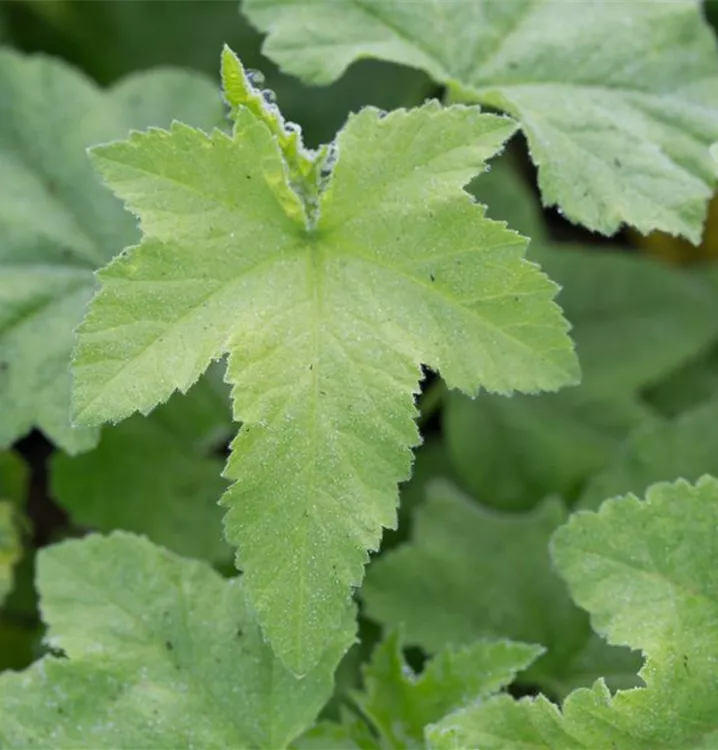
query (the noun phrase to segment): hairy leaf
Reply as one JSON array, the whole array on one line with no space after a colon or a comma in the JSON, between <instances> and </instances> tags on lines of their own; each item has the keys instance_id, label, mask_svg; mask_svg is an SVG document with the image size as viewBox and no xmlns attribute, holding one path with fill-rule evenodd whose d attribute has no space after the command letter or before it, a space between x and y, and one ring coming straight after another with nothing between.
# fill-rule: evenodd
<instances>
[{"instance_id":1,"label":"hairy leaf","mask_svg":"<svg viewBox=\"0 0 718 750\"><path fill-rule=\"evenodd\" d=\"M224 580L204 563L182 559L140 538L119 531L107 538L93 536L44 549L39 556L39 584L49 643L68 657L47 656L22 673L0 675L0 745L15 748L169 748L188 747L219 748L281 748L308 727L332 691L332 674L354 624L345 618L344 637L332 642L316 668L299 680L281 664L263 639L239 579Z\"/></svg>"},{"instance_id":2,"label":"hairy leaf","mask_svg":"<svg viewBox=\"0 0 718 750\"><path fill-rule=\"evenodd\" d=\"M235 483L225 496L227 538L236 545L249 598L274 649L299 673L312 667L343 615L352 587L360 584L368 550L377 549L382 528L395 525L397 484L409 474L412 446L418 442L413 401L422 363L440 371L449 385L468 392L554 389L576 378L577 366L560 312L552 301L556 287L523 257L526 240L488 218L462 189L515 128L510 121L461 106L443 109L434 103L384 116L370 108L351 118L333 146L339 157L330 175L326 148L310 166L309 156L286 130L277 109L246 100L234 82L229 93L235 120L234 135L206 134L185 125L132 135L127 141L94 149L94 158L108 183L140 217L144 240L100 272L102 287L80 329L75 364L77 416L87 424L124 418L136 410L147 412L177 389L185 391L213 359L228 351L235 418L243 423L225 473ZM241 65L225 53L225 74L241 75Z\"/></svg>"},{"instance_id":3,"label":"hairy leaf","mask_svg":"<svg viewBox=\"0 0 718 750\"><path fill-rule=\"evenodd\" d=\"M483 509L446 482L431 484L425 503L415 513L413 541L377 560L370 568L362 593L368 616L390 626L403 626L408 643L421 646L433 654L440 651L447 643L468 644L479 637L508 638L545 645L549 652L533 667L527 678L558 694L583 681L595 679L605 667L611 670L619 684L629 683L638 666L629 654L596 647L586 617L570 600L564 584L551 570L548 546L551 535L567 515L559 502L550 500L526 515L501 514Z\"/></svg>"},{"instance_id":4,"label":"hairy leaf","mask_svg":"<svg viewBox=\"0 0 718 750\"><path fill-rule=\"evenodd\" d=\"M399 632L391 633L375 650L369 663L364 670L364 692L354 692L353 698L364 715L368 718L383 741L382 746L394 748L424 748L424 726L437 721L455 709L489 696L509 684L518 672L530 664L542 651L541 647L504 641L479 641L465 647L444 649L425 666L418 676L404 660Z\"/></svg>"},{"instance_id":5,"label":"hairy leaf","mask_svg":"<svg viewBox=\"0 0 718 750\"><path fill-rule=\"evenodd\" d=\"M96 285L92 273L137 236L133 221L109 191L99 185L85 153L88 145L125 135L129 129L168 124L176 116L201 126L220 122L220 101L205 78L187 73L160 71L134 76L105 92L84 77L58 61L0 50L0 222L0 413L0 445L10 444L36 426L63 449L73 452L90 447L97 439L96 430L70 428L70 359L73 332Z\"/></svg>"},{"instance_id":6,"label":"hairy leaf","mask_svg":"<svg viewBox=\"0 0 718 750\"><path fill-rule=\"evenodd\" d=\"M568 696L560 710L542 697L515 701L508 697L495 698L450 716L428 731L432 748L478 747L489 750L508 748L566 750L605 748L671 750L715 748L718 742L718 692L714 668L718 653L718 546L714 541L718 516L718 480L706 476L693 487L684 481L651 486L644 502L632 495L605 502L598 513L578 513L553 537L553 556L576 601L590 612L594 628L614 643L642 649L648 658L640 674L647 686L611 695L601 680Z\"/></svg>"},{"instance_id":7,"label":"hairy leaf","mask_svg":"<svg viewBox=\"0 0 718 750\"><path fill-rule=\"evenodd\" d=\"M338 77L354 60L367 57L385 59L423 70L447 87L452 98L484 104L507 111L521 122L533 159L539 168L539 182L545 204L559 204L568 218L610 235L626 222L645 232L658 228L699 242L707 203L716 181L708 150L718 137L718 57L712 31L702 17L699 1L655 2L624 0L620 9L602 0L473 0L413 0L244 0L244 11L255 25L269 34L263 50L283 68L315 83L327 83Z\"/></svg>"},{"instance_id":8,"label":"hairy leaf","mask_svg":"<svg viewBox=\"0 0 718 750\"><path fill-rule=\"evenodd\" d=\"M210 450L217 447L217 438L227 440L230 428L228 403L212 384L203 378L186 396L176 395L147 418L137 415L117 426L104 428L99 446L94 450L75 457L59 453L54 456L51 465L52 494L78 524L107 532L118 529L147 534L150 539L180 554L216 562L228 562L231 552L222 535L222 512L217 502L227 485L221 478L222 460L209 454Z\"/></svg>"}]
</instances>

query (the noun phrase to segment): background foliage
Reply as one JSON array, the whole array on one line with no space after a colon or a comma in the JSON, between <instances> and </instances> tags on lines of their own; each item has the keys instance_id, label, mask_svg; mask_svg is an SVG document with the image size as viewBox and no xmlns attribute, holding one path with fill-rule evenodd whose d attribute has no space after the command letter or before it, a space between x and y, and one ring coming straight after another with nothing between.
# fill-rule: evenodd
<instances>
[{"instance_id":1,"label":"background foliage","mask_svg":"<svg viewBox=\"0 0 718 750\"><path fill-rule=\"evenodd\" d=\"M718 451L718 198L709 203L716 173L704 155L718 132L717 3L625 3L620 13L606 3L559 4L572 18L558 17L549 0L502 3L445 3L446 21L433 17L436 3L390 3L392 18L361 11L381 4L244 1L245 17L231 0L13 0L0 4L0 741L2 747L255 747L710 748L716 744L716 535ZM283 171L272 141L260 127L251 145L240 72L226 92L232 124L220 99L220 55L225 44L267 79L258 112L279 110L314 148L340 134L340 156L325 222L349 227L325 252L351 253L353 236L367 237L428 278L419 240L431 230L433 247L455 247L459 236L484 250L495 248L497 275L488 281L484 255L454 278L447 264L429 269L452 297L468 279L491 299L520 292L537 300L526 351L477 329L473 348L454 341L453 319L415 300L391 312L404 326L388 337L375 305L382 277L351 272L327 315L310 318L334 336L364 335L353 362L332 361L320 421L346 444L325 448L319 478L304 482L297 468L309 450L310 399L295 371L311 347L293 303L297 271L279 264L263 296L276 339L283 368L245 373L230 364L231 397L222 359L189 390L156 407L185 379L186 348L174 359L161 352L118 391L105 393L101 356L125 357L147 328L179 308L181 295L125 285L148 267L191 280L228 277L233 245L218 241L217 225L239 233L268 203L259 195L245 214L170 225L166 212L209 210L221 175L230 190L240 171L239 147L265 155L261 174ZM82 331L111 330L110 338L79 350L92 374L79 398L94 426L72 425L70 353L100 268L142 238L143 245L102 271L109 314L96 306ZM260 389L290 385L292 422L281 443L236 439L226 478L220 476L239 423L284 414ZM94 150L94 158L109 185L141 216L141 227L102 183L85 149L174 121L189 125ZM237 293L210 323L214 330L256 317L258 298ZM514 115L522 132L475 178L515 128L507 121L426 100L481 104ZM563 325L548 301L556 291L582 368L581 384L535 395L575 379ZM267 211L255 256L280 248L284 216ZM430 202L476 208L460 190L465 183L487 213L425 216ZM214 126L214 142L227 145L234 125L235 146L213 160L192 162ZM171 242L202 250L204 266L167 260ZM401 148L413 123L428 113L435 119L413 151ZM457 169L444 183L421 165L427 154ZM491 218L531 238L527 253L553 283L519 259L527 243ZM365 515L350 526L348 509L363 485ZM255 476L257 517L239 514ZM194 192L161 191L168 172ZM491 46L513 27L511 55ZM397 183L374 201L383 169ZM523 325L495 306L499 329ZM471 7L489 9L479 39ZM346 456L358 455L373 470L363 475ZM398 523L394 523L393 490L401 479ZM269 343L248 338L258 355ZM597 99L594 82L611 83ZM261 484L269 465L275 484Z\"/></svg>"}]
</instances>

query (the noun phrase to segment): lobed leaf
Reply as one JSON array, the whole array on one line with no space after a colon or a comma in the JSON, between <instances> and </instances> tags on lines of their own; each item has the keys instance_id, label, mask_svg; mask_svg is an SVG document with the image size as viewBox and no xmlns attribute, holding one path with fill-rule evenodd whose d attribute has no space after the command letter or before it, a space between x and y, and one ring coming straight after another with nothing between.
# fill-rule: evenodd
<instances>
[{"instance_id":1,"label":"lobed leaf","mask_svg":"<svg viewBox=\"0 0 718 750\"><path fill-rule=\"evenodd\" d=\"M125 135L129 129L168 124L175 115L200 125L219 123L220 103L206 79L191 73L159 71L134 76L104 92L63 62L1 50L0 55L0 237L0 412L0 445L9 445L36 426L61 448L74 453L88 448L97 442L97 430L70 427L70 360L73 333L96 286L92 272L137 237L133 221L122 209L121 204L98 182L86 157L87 146Z\"/></svg>"},{"instance_id":2,"label":"lobed leaf","mask_svg":"<svg viewBox=\"0 0 718 750\"><path fill-rule=\"evenodd\" d=\"M591 635L587 618L570 600L564 584L552 571L548 547L550 537L567 516L560 502L548 500L529 514L502 514L482 508L446 482L436 482L429 486L425 503L414 513L414 533L410 543L385 554L370 567L362 594L368 616L386 625L405 629L407 642L435 654L448 644L469 644L477 638L506 638L545 645L547 652L532 668L526 680L558 694L610 670L615 683L630 684L638 666L629 653L601 647Z\"/></svg>"},{"instance_id":3,"label":"lobed leaf","mask_svg":"<svg viewBox=\"0 0 718 750\"><path fill-rule=\"evenodd\" d=\"M263 639L240 579L224 580L205 563L181 559L142 538L119 532L105 538L92 536L46 548L39 553L38 582L43 618L48 625L48 642L65 657L47 656L24 672L0 674L0 745L16 748L159 748L281 748L309 726L332 691L332 674L355 625L348 616L344 622L342 636L329 643L317 667L300 680L281 664Z\"/></svg>"},{"instance_id":4,"label":"lobed leaf","mask_svg":"<svg viewBox=\"0 0 718 750\"><path fill-rule=\"evenodd\" d=\"M613 5L599 0L517 0L507 3L502 0L417 0L410 2L396 0L245 0L242 8L253 24L268 34L263 50L284 69L318 85L338 78L353 61L367 57L384 59L423 70L448 89L450 97L504 110L520 121L539 172L539 182L545 205L558 204L566 217L602 233L613 234L626 222L645 232L656 229L685 236L698 244L716 174L708 150L718 137L718 56L712 31L702 16L699 1L651 2L624 0L619 14Z\"/></svg>"},{"instance_id":5,"label":"lobed leaf","mask_svg":"<svg viewBox=\"0 0 718 750\"><path fill-rule=\"evenodd\" d=\"M543 697L515 701L507 696L492 699L451 715L427 731L431 748L480 747L486 750L510 748L568 750L617 747L623 750L713 748L718 741L717 707L718 703L714 664L718 653L718 547L715 543L715 530L718 519L718 480L706 476L693 486L682 480L672 484L652 485L643 502L633 495L606 501L597 513L578 513L555 534L552 545L555 562L566 579L576 602L590 611L593 627L612 643L643 649L647 660L640 674L646 687L610 694L603 681L570 694L560 710Z\"/></svg>"},{"instance_id":6,"label":"lobed leaf","mask_svg":"<svg viewBox=\"0 0 718 750\"><path fill-rule=\"evenodd\" d=\"M364 690L353 695L355 702L379 735L382 747L401 748L424 748L424 727L460 707L484 699L508 685L519 671L529 665L542 651L541 647L505 641L479 641L463 647L445 649L427 663L420 675L416 674L404 660L399 632L395 631L374 649L370 663L364 668Z\"/></svg>"},{"instance_id":7,"label":"lobed leaf","mask_svg":"<svg viewBox=\"0 0 718 750\"><path fill-rule=\"evenodd\" d=\"M441 372L448 384L468 392L554 389L576 379L577 366L559 309L551 302L556 287L522 257L526 240L493 221L461 189L515 129L510 121L461 106L445 109L433 104L383 117L371 107L350 118L334 146L339 156L317 205L308 204L310 193L294 192L280 145L265 122L246 107L236 107L234 135L206 134L185 125L133 135L127 141L94 149L94 160L108 183L139 217L145 239L100 272L102 287L80 329L74 366L76 413L85 424L121 419L138 410L146 413L177 389L185 391L212 360L228 352L235 420L242 422L225 475L235 482L225 496L227 539L237 545L247 593L276 652L298 673L311 669L342 619L352 588L360 584L368 551L378 548L382 528L395 525L397 484L409 474L411 447L418 442L413 401L422 363Z\"/></svg>"}]
</instances>

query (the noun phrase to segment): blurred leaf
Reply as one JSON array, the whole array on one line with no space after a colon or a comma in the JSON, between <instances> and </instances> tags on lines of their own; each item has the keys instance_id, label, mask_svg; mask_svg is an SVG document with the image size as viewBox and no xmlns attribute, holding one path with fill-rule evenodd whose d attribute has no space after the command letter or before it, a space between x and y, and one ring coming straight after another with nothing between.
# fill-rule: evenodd
<instances>
[{"instance_id":1,"label":"blurred leaf","mask_svg":"<svg viewBox=\"0 0 718 750\"><path fill-rule=\"evenodd\" d=\"M718 346L714 346L707 352L672 373L666 378L647 390L644 395L649 403L665 415L672 417L697 406L702 402L706 401L718 395Z\"/></svg>"},{"instance_id":2,"label":"blurred leaf","mask_svg":"<svg viewBox=\"0 0 718 750\"><path fill-rule=\"evenodd\" d=\"M453 714L428 731L430 748L481 748L485 750L566 750L615 748L623 750L711 750L718 745L718 683L715 678L715 664L718 657L718 548L714 540L718 523L718 481L708 476L692 486L683 481L651 486L644 502L631 495L605 502L598 513L578 513L553 537L552 552L558 568L566 579L576 602L590 612L592 625L611 642L641 649L647 657L640 674L646 687L620 692L612 697L601 680L568 696L560 710L542 696L515 701L507 696L492 698Z\"/></svg>"},{"instance_id":3,"label":"blurred leaf","mask_svg":"<svg viewBox=\"0 0 718 750\"><path fill-rule=\"evenodd\" d=\"M138 415L116 426L103 428L99 446L91 452L72 457L58 452L51 461L52 492L61 506L67 510L75 523L105 532L120 529L146 534L151 540L183 555L204 559L216 563L230 561L232 554L222 535L222 511L217 502L228 485L222 478L223 460L209 455L219 436L228 439L231 429L230 403L204 378L185 395L177 394L146 417Z\"/></svg>"},{"instance_id":4,"label":"blurred leaf","mask_svg":"<svg viewBox=\"0 0 718 750\"><path fill-rule=\"evenodd\" d=\"M582 509L596 509L604 499L628 493L642 495L650 485L663 480L672 480L679 477L693 482L705 474L718 475L718 397L683 414L671 420L656 421L639 428L626 442L611 464L592 478L581 497L578 506Z\"/></svg>"},{"instance_id":5,"label":"blurred leaf","mask_svg":"<svg viewBox=\"0 0 718 750\"><path fill-rule=\"evenodd\" d=\"M13 569L21 555L22 549L20 537L14 519L15 510L9 502L0 501L0 603L1 605L12 588L13 582Z\"/></svg>"},{"instance_id":6,"label":"blurred leaf","mask_svg":"<svg viewBox=\"0 0 718 750\"><path fill-rule=\"evenodd\" d=\"M181 559L144 539L118 532L107 538L92 536L46 548L39 555L39 582L43 616L49 625L48 642L65 653L64 657L47 656L22 673L0 674L0 743L3 747L102 748L185 748L189 747L280 748L310 726L332 689L332 673L355 624L347 618L340 639L327 642L327 651L316 668L299 680L280 663L264 641L239 579L224 580L203 562Z\"/></svg>"},{"instance_id":7,"label":"blurred leaf","mask_svg":"<svg viewBox=\"0 0 718 750\"><path fill-rule=\"evenodd\" d=\"M634 656L596 643L585 614L570 601L565 585L552 571L548 547L550 537L568 515L557 500L548 500L529 514L519 515L486 511L444 482L431 485L425 503L415 512L413 541L380 557L370 567L361 594L369 616L390 627L403 627L407 642L435 654L447 644L468 644L480 637L503 638L544 645L548 651L523 678L560 695L581 681L592 681L609 667L621 685L630 684L639 664Z\"/></svg>"},{"instance_id":8,"label":"blurred leaf","mask_svg":"<svg viewBox=\"0 0 718 750\"><path fill-rule=\"evenodd\" d=\"M694 275L647 260L617 253L533 243L528 252L562 288L558 300L573 328L571 332L582 368L582 384L553 393L504 397L481 393L475 400L451 393L443 415L448 454L462 482L480 501L503 508L530 508L552 491L573 499L584 481L607 464L628 434L653 416L652 410L639 401L641 389L659 381L691 358L701 354L718 336L718 296Z\"/></svg>"},{"instance_id":9,"label":"blurred leaf","mask_svg":"<svg viewBox=\"0 0 718 750\"><path fill-rule=\"evenodd\" d=\"M18 508L23 506L26 498L29 475L29 469L25 462L15 453L7 451L0 451L0 500L8 500Z\"/></svg>"},{"instance_id":10,"label":"blurred leaf","mask_svg":"<svg viewBox=\"0 0 718 750\"><path fill-rule=\"evenodd\" d=\"M36 426L68 453L90 448L97 440L97 430L69 426L70 358L74 331L95 288L94 270L137 239L136 220L124 211L121 205L98 181L85 154L86 146L125 135L129 129L168 124L175 117L208 127L220 122L221 106L217 93L204 78L186 73L156 72L131 78L108 91L101 91L64 63L39 57L26 57L7 51L0 51L0 222L0 384L0 445L8 445Z\"/></svg>"},{"instance_id":11,"label":"blurred leaf","mask_svg":"<svg viewBox=\"0 0 718 750\"><path fill-rule=\"evenodd\" d=\"M458 393L450 393L443 414L443 426L448 455L464 486L482 503L503 509L522 510L534 507L539 500L554 492L566 498L574 497L587 477L602 468L611 458L630 431L652 416L649 410L630 398L591 398L580 386L549 394L499 397L481 393L474 401Z\"/></svg>"}]
</instances>

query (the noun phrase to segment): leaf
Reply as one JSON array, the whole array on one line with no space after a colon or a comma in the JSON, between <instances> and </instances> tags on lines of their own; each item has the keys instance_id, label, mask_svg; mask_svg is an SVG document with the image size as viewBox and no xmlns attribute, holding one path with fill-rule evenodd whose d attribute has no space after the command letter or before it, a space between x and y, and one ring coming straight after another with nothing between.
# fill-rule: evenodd
<instances>
[{"instance_id":1,"label":"leaf","mask_svg":"<svg viewBox=\"0 0 718 750\"><path fill-rule=\"evenodd\" d=\"M539 246L532 248L531 256L562 286L559 300L571 325L583 373L581 389L588 393L610 397L633 394L663 378L685 362L701 353L718 338L718 298L705 284L688 273L657 262L619 252L588 252L585 248L577 249Z\"/></svg>"},{"instance_id":2,"label":"leaf","mask_svg":"<svg viewBox=\"0 0 718 750\"><path fill-rule=\"evenodd\" d=\"M48 642L68 658L47 656L24 672L0 675L0 745L16 748L165 748L192 747L216 748L283 747L310 724L332 690L332 673L355 624L347 617L341 638L327 644L329 648L316 668L300 681L277 660L262 636L239 579L224 580L205 563L181 559L141 538L118 532L106 538L92 536L46 548L39 553L39 577L43 617L49 626Z\"/></svg>"},{"instance_id":3,"label":"leaf","mask_svg":"<svg viewBox=\"0 0 718 750\"><path fill-rule=\"evenodd\" d=\"M248 595L273 649L299 674L313 667L342 617L352 588L360 583L368 551L378 548L382 528L395 526L397 486L409 473L412 446L418 442L413 401L422 363L441 371L448 385L468 391L556 388L575 379L577 367L561 314L551 300L556 287L522 258L525 240L493 221L461 189L514 129L511 122L464 107L441 108L433 102L411 112L399 111L384 117L371 108L351 117L333 149L340 155L316 204L316 185L301 180L291 153L285 161L265 118L236 106L234 135L206 134L184 125L132 135L128 141L94 149L94 159L106 180L140 218L144 240L100 272L102 287L80 329L74 366L76 414L85 424L121 419L136 411L147 412L177 389L185 392L211 360L229 352L228 380L233 386L234 418L243 423L225 473L235 483L225 496L227 539L236 545ZM288 185L293 174L298 193Z\"/></svg>"},{"instance_id":4,"label":"leaf","mask_svg":"<svg viewBox=\"0 0 718 750\"><path fill-rule=\"evenodd\" d=\"M651 411L633 398L591 398L580 387L555 393L532 396L514 396L509 399L482 394L474 401L460 394L450 394L443 412L442 428L451 462L465 487L484 504L506 510L528 510L549 494L556 493L566 498L575 497L583 482L593 473L603 468L611 459L629 432L651 417Z\"/></svg>"},{"instance_id":5,"label":"leaf","mask_svg":"<svg viewBox=\"0 0 718 750\"><path fill-rule=\"evenodd\" d=\"M0 184L0 388L0 445L9 445L36 426L68 453L90 448L97 440L96 429L72 429L69 421L71 336L96 285L92 273L137 236L133 221L108 191L99 185L85 154L87 145L123 136L129 129L169 123L174 115L202 126L219 122L219 101L206 79L189 73L158 71L132 77L105 92L65 64L41 57L28 57L0 50L0 170L4 176Z\"/></svg>"},{"instance_id":6,"label":"leaf","mask_svg":"<svg viewBox=\"0 0 718 750\"><path fill-rule=\"evenodd\" d=\"M718 656L718 547L715 543L715 529L718 522L718 481L706 476L693 486L682 480L672 484L657 484L648 490L645 502L632 495L605 502L598 513L578 513L556 533L552 545L555 562L568 582L575 600L590 612L593 626L613 643L642 649L648 658L641 672L646 688L622 691L612 697L600 679L593 687L577 690L568 697L560 710L542 697L517 701L501 696L452 715L428 731L431 748L478 747L489 750L509 748L567 750L590 748L653 749L714 748L718 742L718 691L715 678L715 661Z\"/></svg>"},{"instance_id":7,"label":"leaf","mask_svg":"<svg viewBox=\"0 0 718 750\"><path fill-rule=\"evenodd\" d=\"M51 463L52 494L69 513L75 523L107 532L120 529L146 534L153 541L181 554L217 563L229 561L231 553L222 536L221 512L218 501L227 484L221 479L222 461L209 453L217 438L229 435L228 403L205 378L184 397L177 395L147 418L138 415L117 426L104 429L98 449L75 457L57 453Z\"/></svg>"},{"instance_id":8,"label":"leaf","mask_svg":"<svg viewBox=\"0 0 718 750\"><path fill-rule=\"evenodd\" d=\"M395 630L377 647L364 671L365 692L355 692L354 699L364 715L368 717L383 741L381 747L402 748L424 748L424 726L438 720L458 707L484 699L509 684L518 671L528 666L543 650L539 647L520 643L480 641L461 648L446 648L429 662L420 675L415 674L403 658L400 635Z\"/></svg>"},{"instance_id":9,"label":"leaf","mask_svg":"<svg viewBox=\"0 0 718 750\"><path fill-rule=\"evenodd\" d=\"M362 592L366 615L390 627L403 626L407 642L436 654L447 644L468 644L480 637L502 638L545 645L548 652L532 668L526 679L560 693L579 680L600 675L596 670L611 660L620 682L625 683L634 663L630 655L595 648L586 616L570 601L564 584L552 571L547 544L553 532L567 517L561 503L550 499L527 515L501 514L481 508L446 482L436 482L428 489L426 502L415 512L413 542L382 556L371 565Z\"/></svg>"},{"instance_id":10,"label":"leaf","mask_svg":"<svg viewBox=\"0 0 718 750\"><path fill-rule=\"evenodd\" d=\"M335 80L355 60L368 57L388 60L426 71L436 82L447 85L451 99L474 102L504 110L520 121L539 172L539 183L545 205L559 204L566 217L605 234L613 234L626 222L646 233L654 228L688 237L697 245L716 174L709 158L709 148L718 138L718 57L712 31L703 19L699 2L649 2L626 0L617 14L612 4L594 0L567 3L562 0L523 0L507 3L502 0L417 0L409 3L398 0L244 0L244 11L254 25L269 34L262 50L284 69L318 85Z\"/></svg>"},{"instance_id":11,"label":"leaf","mask_svg":"<svg viewBox=\"0 0 718 750\"><path fill-rule=\"evenodd\" d=\"M0 501L0 603L1 605L13 587L13 567L20 558L22 550L20 537L14 519L14 510L11 503L4 501Z\"/></svg>"},{"instance_id":12,"label":"leaf","mask_svg":"<svg viewBox=\"0 0 718 750\"><path fill-rule=\"evenodd\" d=\"M674 417L705 402L714 397L718 397L718 346L714 345L711 349L677 369L666 378L648 390L645 395L646 399L668 417Z\"/></svg>"},{"instance_id":13,"label":"leaf","mask_svg":"<svg viewBox=\"0 0 718 750\"><path fill-rule=\"evenodd\" d=\"M509 399L482 394L474 401L455 393L447 400L443 424L449 456L463 483L480 501L503 508L526 509L553 491L573 500L584 482L608 463L630 432L653 417L653 412L639 399L642 388L657 382L711 345L718 335L718 299L699 277L658 263L621 254L545 244L532 244L529 252L562 287L558 300L570 322L583 372L581 385L552 394L516 395Z\"/></svg>"},{"instance_id":14,"label":"leaf","mask_svg":"<svg viewBox=\"0 0 718 750\"><path fill-rule=\"evenodd\" d=\"M718 475L718 397L670 420L657 421L646 425L631 435L613 461L601 472L592 477L581 496L578 507L592 510L597 508L604 498L632 492L641 495L653 483L680 477L694 482L706 473Z\"/></svg>"}]
</instances>

